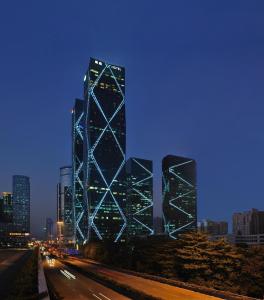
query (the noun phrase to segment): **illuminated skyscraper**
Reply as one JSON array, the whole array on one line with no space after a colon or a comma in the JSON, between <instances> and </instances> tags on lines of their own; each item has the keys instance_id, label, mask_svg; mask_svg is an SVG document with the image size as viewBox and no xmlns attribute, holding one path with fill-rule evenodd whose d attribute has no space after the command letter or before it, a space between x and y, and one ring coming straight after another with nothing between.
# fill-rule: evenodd
<instances>
[{"instance_id":1,"label":"illuminated skyscraper","mask_svg":"<svg viewBox=\"0 0 264 300\"><path fill-rule=\"evenodd\" d=\"M183 157L168 155L162 160L162 170L163 174L162 181L163 203L163 219L166 233L172 238L176 239L178 234L188 230L195 230L197 226L196 182L196 162L192 159Z\"/></svg>"},{"instance_id":2,"label":"illuminated skyscraper","mask_svg":"<svg viewBox=\"0 0 264 300\"><path fill-rule=\"evenodd\" d=\"M131 158L126 162L127 182L127 201L126 208L128 225L127 230L128 237L150 235L154 234L153 227L153 180L152 161L143 159L135 158Z\"/></svg>"},{"instance_id":3,"label":"illuminated skyscraper","mask_svg":"<svg viewBox=\"0 0 264 300\"><path fill-rule=\"evenodd\" d=\"M20 175L14 175L13 178L13 220L15 228L17 232L28 233L30 233L30 181L29 177Z\"/></svg>"},{"instance_id":4,"label":"illuminated skyscraper","mask_svg":"<svg viewBox=\"0 0 264 300\"><path fill-rule=\"evenodd\" d=\"M71 166L65 166L60 168L60 181L58 185L57 196L57 206L58 210L57 214L58 234L61 239L62 235L65 242L72 241L74 238L74 225L73 210L72 187L72 170Z\"/></svg>"},{"instance_id":5,"label":"illuminated skyscraper","mask_svg":"<svg viewBox=\"0 0 264 300\"><path fill-rule=\"evenodd\" d=\"M0 222L11 223L13 222L13 204L12 193L8 192L3 192L2 194L2 198L0 201L0 207L1 205L0 212Z\"/></svg>"},{"instance_id":6,"label":"illuminated skyscraper","mask_svg":"<svg viewBox=\"0 0 264 300\"><path fill-rule=\"evenodd\" d=\"M84 122L85 118L84 113L84 100L75 99L75 104L72 111L72 156L73 178L73 188L74 216L74 230L75 240L80 243L86 241L88 236L88 213L87 204L84 198L84 148Z\"/></svg>"},{"instance_id":7,"label":"illuminated skyscraper","mask_svg":"<svg viewBox=\"0 0 264 300\"><path fill-rule=\"evenodd\" d=\"M53 235L53 220L50 218L46 218L46 225L45 230L46 240L52 240L54 236Z\"/></svg>"},{"instance_id":8,"label":"illuminated skyscraper","mask_svg":"<svg viewBox=\"0 0 264 300\"><path fill-rule=\"evenodd\" d=\"M2 192L2 198L0 194L0 247L2 246L6 247L9 243L10 246L11 242L10 233L14 231L13 222L13 207L12 194L9 192Z\"/></svg>"},{"instance_id":9,"label":"illuminated skyscraper","mask_svg":"<svg viewBox=\"0 0 264 300\"><path fill-rule=\"evenodd\" d=\"M111 240L117 242L123 239L123 234L127 221L124 213L126 200L125 173L126 135L125 110L125 68L116 66L91 58L88 70L84 79L85 117L85 181L87 185L85 191L85 198L88 203L89 223L89 240Z\"/></svg>"}]
</instances>

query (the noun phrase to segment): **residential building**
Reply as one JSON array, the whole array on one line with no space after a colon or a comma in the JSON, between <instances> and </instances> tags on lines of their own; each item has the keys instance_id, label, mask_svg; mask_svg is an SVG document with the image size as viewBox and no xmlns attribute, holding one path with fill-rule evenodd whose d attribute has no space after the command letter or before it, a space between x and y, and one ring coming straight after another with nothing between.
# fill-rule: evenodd
<instances>
[{"instance_id":1,"label":"residential building","mask_svg":"<svg viewBox=\"0 0 264 300\"><path fill-rule=\"evenodd\" d=\"M236 213L233 214L233 234L236 235L253 235L264 234L264 211L260 211L254 208L249 211Z\"/></svg>"}]
</instances>

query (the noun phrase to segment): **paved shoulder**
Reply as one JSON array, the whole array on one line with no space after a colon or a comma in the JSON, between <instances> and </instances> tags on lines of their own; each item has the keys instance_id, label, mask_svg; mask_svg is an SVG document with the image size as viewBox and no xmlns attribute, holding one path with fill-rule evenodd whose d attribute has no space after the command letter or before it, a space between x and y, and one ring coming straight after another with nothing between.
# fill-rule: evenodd
<instances>
[{"instance_id":1,"label":"paved shoulder","mask_svg":"<svg viewBox=\"0 0 264 300\"><path fill-rule=\"evenodd\" d=\"M89 261L72 259L67 260L73 264L81 268L85 269L89 271L96 272L103 275L115 280L119 283L127 285L133 288L146 293L150 295L158 297L165 300L214 300L221 299L216 297L207 295L189 290L173 286L137 276L118 271L102 266L99 264L90 263Z\"/></svg>"}]
</instances>

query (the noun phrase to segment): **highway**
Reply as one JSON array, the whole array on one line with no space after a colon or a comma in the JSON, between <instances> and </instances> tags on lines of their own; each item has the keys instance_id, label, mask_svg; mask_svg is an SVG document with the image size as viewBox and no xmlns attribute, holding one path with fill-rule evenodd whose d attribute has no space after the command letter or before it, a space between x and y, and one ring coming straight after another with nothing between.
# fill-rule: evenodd
<instances>
[{"instance_id":1,"label":"highway","mask_svg":"<svg viewBox=\"0 0 264 300\"><path fill-rule=\"evenodd\" d=\"M48 280L53 286L59 299L67 300L67 299L71 300L75 299L82 300L86 299L97 300L127 300L130 299L108 288L73 270L56 259L53 260L49 259L44 259L43 264L45 274Z\"/></svg>"},{"instance_id":2,"label":"highway","mask_svg":"<svg viewBox=\"0 0 264 300\"><path fill-rule=\"evenodd\" d=\"M146 294L150 295L166 300L216 300L221 298L214 297L188 290L151 280L140 277L111 269L94 262L84 259L68 258L66 261L84 270L91 271L108 277L122 284L125 284L131 287L140 291L144 291ZM116 297L112 299L117 299Z\"/></svg>"}]
</instances>

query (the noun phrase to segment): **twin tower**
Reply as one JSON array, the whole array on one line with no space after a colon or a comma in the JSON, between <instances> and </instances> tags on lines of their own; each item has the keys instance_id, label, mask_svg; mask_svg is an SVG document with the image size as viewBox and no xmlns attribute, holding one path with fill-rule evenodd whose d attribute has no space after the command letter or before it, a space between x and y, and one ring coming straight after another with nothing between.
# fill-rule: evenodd
<instances>
[{"instance_id":1,"label":"twin tower","mask_svg":"<svg viewBox=\"0 0 264 300\"><path fill-rule=\"evenodd\" d=\"M152 161L143 159L135 158L126 159L126 125L125 102L125 69L119 66L111 65L91 57L88 69L84 77L84 100L76 99L72 114L72 171L73 177L72 188L73 202L74 240L79 243L84 243L95 240L110 240L115 242L123 241L132 236L144 236L153 234L153 176ZM196 169L194 160L175 156L168 156L163 159L163 214L164 232L173 238L183 230L196 228Z\"/></svg>"}]
</instances>

